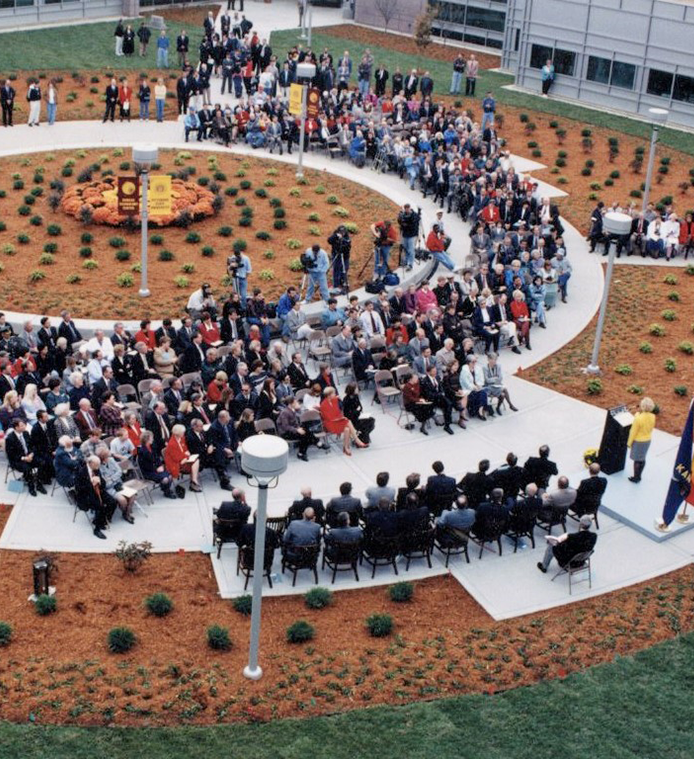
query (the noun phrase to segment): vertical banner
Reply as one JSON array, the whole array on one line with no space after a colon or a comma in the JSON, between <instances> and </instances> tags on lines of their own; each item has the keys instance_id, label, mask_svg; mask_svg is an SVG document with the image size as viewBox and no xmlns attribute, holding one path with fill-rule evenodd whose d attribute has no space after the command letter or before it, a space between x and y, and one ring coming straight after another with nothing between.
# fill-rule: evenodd
<instances>
[{"instance_id":1,"label":"vertical banner","mask_svg":"<svg viewBox=\"0 0 694 759\"><path fill-rule=\"evenodd\" d=\"M168 175L152 175L150 179L148 197L148 211L151 216L163 216L172 214L172 178Z\"/></svg>"},{"instance_id":2,"label":"vertical banner","mask_svg":"<svg viewBox=\"0 0 694 759\"><path fill-rule=\"evenodd\" d=\"M663 509L662 518L664 523L668 525L673 521L683 500L688 498L691 490L693 438L694 430L694 403L691 403L673 469L673 473Z\"/></svg>"},{"instance_id":3,"label":"vertical banner","mask_svg":"<svg viewBox=\"0 0 694 759\"><path fill-rule=\"evenodd\" d=\"M289 103L289 112L293 115L300 115L302 110L302 100L303 86L299 84L290 84Z\"/></svg>"},{"instance_id":4,"label":"vertical banner","mask_svg":"<svg viewBox=\"0 0 694 759\"><path fill-rule=\"evenodd\" d=\"M118 213L122 215L137 215L139 212L139 182L137 177L118 177L117 190L117 195Z\"/></svg>"},{"instance_id":5,"label":"vertical banner","mask_svg":"<svg viewBox=\"0 0 694 759\"><path fill-rule=\"evenodd\" d=\"M318 118L320 98L320 90L317 88L310 88L308 92L307 101L307 117L314 119Z\"/></svg>"}]
</instances>

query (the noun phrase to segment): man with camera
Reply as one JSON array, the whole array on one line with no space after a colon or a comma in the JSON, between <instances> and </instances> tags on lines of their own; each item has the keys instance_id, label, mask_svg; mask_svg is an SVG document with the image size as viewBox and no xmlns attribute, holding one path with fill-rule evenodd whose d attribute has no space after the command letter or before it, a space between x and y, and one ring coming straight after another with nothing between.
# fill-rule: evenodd
<instances>
[{"instance_id":1,"label":"man with camera","mask_svg":"<svg viewBox=\"0 0 694 759\"><path fill-rule=\"evenodd\" d=\"M189 298L187 306L187 310L194 321L198 320L202 312L206 311L211 314L212 318L215 319L217 312L217 306L209 283L203 283L199 289L193 292Z\"/></svg>"},{"instance_id":2,"label":"man with camera","mask_svg":"<svg viewBox=\"0 0 694 759\"><path fill-rule=\"evenodd\" d=\"M347 229L344 225L340 225L327 240L328 243L331 247L331 255L333 271L333 287L339 289L346 294L348 291L348 273L350 264L351 244L351 238Z\"/></svg>"},{"instance_id":3,"label":"man with camera","mask_svg":"<svg viewBox=\"0 0 694 759\"><path fill-rule=\"evenodd\" d=\"M308 277L308 284L305 303L310 303L313 299L315 289L318 288L322 299L327 302L330 297L327 281L327 273L329 266L328 255L317 243L310 248L307 248L305 252L301 254L300 260Z\"/></svg>"},{"instance_id":4,"label":"man with camera","mask_svg":"<svg viewBox=\"0 0 694 759\"><path fill-rule=\"evenodd\" d=\"M397 241L397 232L395 228L389 220L385 220L380 222L374 223L371 227L371 231L374 238L374 252L375 256L374 265L374 278L382 277L389 273L389 258L392 247Z\"/></svg>"},{"instance_id":5,"label":"man with camera","mask_svg":"<svg viewBox=\"0 0 694 759\"><path fill-rule=\"evenodd\" d=\"M227 273L232 279L235 288L240 298L242 304L245 309L247 299L247 277L252 271L252 267L250 259L246 254L240 251L234 251L227 259Z\"/></svg>"},{"instance_id":6,"label":"man with camera","mask_svg":"<svg viewBox=\"0 0 694 759\"><path fill-rule=\"evenodd\" d=\"M421 210L414 211L409 203L406 203L397 218L402 240L402 249L405 253L405 271L411 271L414 265L415 257L415 248L416 242L419 232Z\"/></svg>"}]
</instances>

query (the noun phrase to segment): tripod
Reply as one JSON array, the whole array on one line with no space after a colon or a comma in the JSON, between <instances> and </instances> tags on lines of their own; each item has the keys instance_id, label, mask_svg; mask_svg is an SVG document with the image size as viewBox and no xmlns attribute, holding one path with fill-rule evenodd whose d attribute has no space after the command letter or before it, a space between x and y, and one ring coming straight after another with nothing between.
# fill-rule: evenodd
<instances>
[{"instance_id":1,"label":"tripod","mask_svg":"<svg viewBox=\"0 0 694 759\"><path fill-rule=\"evenodd\" d=\"M358 274L358 280L360 280L364 273L367 267L368 267L375 255L377 247L379 247L378 241L375 241L372 250L364 264Z\"/></svg>"}]
</instances>

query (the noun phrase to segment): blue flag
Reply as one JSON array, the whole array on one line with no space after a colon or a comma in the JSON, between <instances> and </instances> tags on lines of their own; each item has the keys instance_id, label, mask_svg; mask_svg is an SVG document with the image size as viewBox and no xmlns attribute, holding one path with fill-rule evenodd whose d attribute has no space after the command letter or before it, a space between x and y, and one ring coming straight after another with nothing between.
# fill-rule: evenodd
<instances>
[{"instance_id":1,"label":"blue flag","mask_svg":"<svg viewBox=\"0 0 694 759\"><path fill-rule=\"evenodd\" d=\"M691 488L694 423L694 402L690 407L678 450L671 481L663 509L663 520L668 526L673 521L682 502L689 495Z\"/></svg>"}]
</instances>

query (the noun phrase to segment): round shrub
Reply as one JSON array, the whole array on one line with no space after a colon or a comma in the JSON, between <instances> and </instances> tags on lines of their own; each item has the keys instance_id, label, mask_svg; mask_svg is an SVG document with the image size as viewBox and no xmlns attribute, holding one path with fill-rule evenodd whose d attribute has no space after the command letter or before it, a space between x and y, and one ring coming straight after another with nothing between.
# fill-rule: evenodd
<instances>
[{"instance_id":1,"label":"round shrub","mask_svg":"<svg viewBox=\"0 0 694 759\"><path fill-rule=\"evenodd\" d=\"M257 188L255 191L255 195L260 198L264 198L267 197L267 191L263 188Z\"/></svg>"},{"instance_id":2,"label":"round shrub","mask_svg":"<svg viewBox=\"0 0 694 759\"><path fill-rule=\"evenodd\" d=\"M603 389L603 385L600 379L595 378L588 381L587 386L587 391L589 395L597 395L601 393Z\"/></svg>"},{"instance_id":3,"label":"round shrub","mask_svg":"<svg viewBox=\"0 0 694 759\"><path fill-rule=\"evenodd\" d=\"M28 234L24 233L21 233L17 235L17 239L18 243L23 244L29 244L30 240L30 238Z\"/></svg>"},{"instance_id":4,"label":"round shrub","mask_svg":"<svg viewBox=\"0 0 694 759\"><path fill-rule=\"evenodd\" d=\"M252 184L249 180L242 180L239 184L240 188L244 190L247 190L251 188Z\"/></svg>"},{"instance_id":5,"label":"round shrub","mask_svg":"<svg viewBox=\"0 0 694 759\"><path fill-rule=\"evenodd\" d=\"M687 395L687 387L683 385L678 385L673 388L675 394L681 397L683 397Z\"/></svg>"},{"instance_id":6,"label":"round shrub","mask_svg":"<svg viewBox=\"0 0 694 759\"><path fill-rule=\"evenodd\" d=\"M663 326L656 323L654 323L649 326L649 334L653 336L660 337L664 336L666 334L666 330Z\"/></svg>"},{"instance_id":7,"label":"round shrub","mask_svg":"<svg viewBox=\"0 0 694 759\"><path fill-rule=\"evenodd\" d=\"M30 205L30 206L35 204L35 197L33 194L29 194L24 196L24 202L26 205Z\"/></svg>"},{"instance_id":8,"label":"round shrub","mask_svg":"<svg viewBox=\"0 0 694 759\"><path fill-rule=\"evenodd\" d=\"M641 353L648 354L652 353L653 349L651 343L644 341L645 342L641 342L639 346L639 350Z\"/></svg>"},{"instance_id":9,"label":"round shrub","mask_svg":"<svg viewBox=\"0 0 694 759\"><path fill-rule=\"evenodd\" d=\"M163 617L167 615L173 610L174 606L172 600L167 594L160 592L151 595L145 598L144 605L149 613L157 617Z\"/></svg>"},{"instance_id":10,"label":"round shrub","mask_svg":"<svg viewBox=\"0 0 694 759\"><path fill-rule=\"evenodd\" d=\"M108 634L107 643L109 651L113 653L125 653L131 650L137 641L135 634L129 627L117 627L111 629Z\"/></svg>"},{"instance_id":11,"label":"round shrub","mask_svg":"<svg viewBox=\"0 0 694 759\"><path fill-rule=\"evenodd\" d=\"M274 229L279 230L285 229L287 227L287 223L286 220L282 219L275 219L273 223L273 225Z\"/></svg>"},{"instance_id":12,"label":"round shrub","mask_svg":"<svg viewBox=\"0 0 694 759\"><path fill-rule=\"evenodd\" d=\"M242 197L239 197L235 199L234 204L239 207L247 205L246 204L246 199Z\"/></svg>"},{"instance_id":13,"label":"round shrub","mask_svg":"<svg viewBox=\"0 0 694 759\"><path fill-rule=\"evenodd\" d=\"M331 604L333 596L332 592L328 588L318 587L314 587L307 592L304 596L304 600L307 607L311 609L321 609L326 607Z\"/></svg>"},{"instance_id":14,"label":"round shrub","mask_svg":"<svg viewBox=\"0 0 694 759\"><path fill-rule=\"evenodd\" d=\"M371 614L366 620L366 625L369 632L372 637L386 637L391 634L393 626L393 621L391 616L387 614Z\"/></svg>"},{"instance_id":15,"label":"round shrub","mask_svg":"<svg viewBox=\"0 0 694 759\"><path fill-rule=\"evenodd\" d=\"M202 176L197 179L197 184L204 187L208 185L210 181L209 177Z\"/></svg>"},{"instance_id":16,"label":"round shrub","mask_svg":"<svg viewBox=\"0 0 694 759\"><path fill-rule=\"evenodd\" d=\"M281 219L285 218L286 214L286 211L282 208L278 207L273 210L273 215L275 219Z\"/></svg>"},{"instance_id":17,"label":"round shrub","mask_svg":"<svg viewBox=\"0 0 694 759\"><path fill-rule=\"evenodd\" d=\"M288 627L286 631L286 638L289 643L303 643L313 639L315 631L312 625L303 620L298 620Z\"/></svg>"},{"instance_id":18,"label":"round shrub","mask_svg":"<svg viewBox=\"0 0 694 759\"><path fill-rule=\"evenodd\" d=\"M232 248L234 252L238 253L239 252L245 251L247 247L247 242L243 239L238 239L234 241Z\"/></svg>"},{"instance_id":19,"label":"round shrub","mask_svg":"<svg viewBox=\"0 0 694 759\"><path fill-rule=\"evenodd\" d=\"M43 594L37 597L35 601L35 609L38 615L43 616L47 616L57 611L57 600L55 596Z\"/></svg>"},{"instance_id":20,"label":"round shrub","mask_svg":"<svg viewBox=\"0 0 694 759\"><path fill-rule=\"evenodd\" d=\"M81 243L86 245L90 244L93 240L93 236L90 232L85 232L81 234Z\"/></svg>"},{"instance_id":21,"label":"round shrub","mask_svg":"<svg viewBox=\"0 0 694 759\"><path fill-rule=\"evenodd\" d=\"M249 594L237 597L233 600L232 605L235 611L245 616L249 616L252 611L252 596Z\"/></svg>"},{"instance_id":22,"label":"round shrub","mask_svg":"<svg viewBox=\"0 0 694 759\"><path fill-rule=\"evenodd\" d=\"M55 263L55 258L52 254L44 253L39 257L38 263L43 266L46 265L51 265Z\"/></svg>"},{"instance_id":23,"label":"round shrub","mask_svg":"<svg viewBox=\"0 0 694 759\"><path fill-rule=\"evenodd\" d=\"M269 202L270 206L276 209L281 207L282 205L282 201L280 198L274 197L276 198L271 198Z\"/></svg>"},{"instance_id":24,"label":"round shrub","mask_svg":"<svg viewBox=\"0 0 694 759\"><path fill-rule=\"evenodd\" d=\"M0 647L6 646L10 643L12 636L12 627L9 623L5 622L0 622Z\"/></svg>"},{"instance_id":25,"label":"round shrub","mask_svg":"<svg viewBox=\"0 0 694 759\"><path fill-rule=\"evenodd\" d=\"M230 186L225 189L225 194L230 197L235 197L238 193L238 188L236 187Z\"/></svg>"},{"instance_id":26,"label":"round shrub","mask_svg":"<svg viewBox=\"0 0 694 759\"><path fill-rule=\"evenodd\" d=\"M265 231L258 231L255 236L257 240L258 239L264 241L271 240L271 234Z\"/></svg>"},{"instance_id":27,"label":"round shrub","mask_svg":"<svg viewBox=\"0 0 694 759\"><path fill-rule=\"evenodd\" d=\"M24 189L24 184L23 180L19 179L15 179L13 183L13 189L16 190L20 190Z\"/></svg>"},{"instance_id":28,"label":"round shrub","mask_svg":"<svg viewBox=\"0 0 694 759\"><path fill-rule=\"evenodd\" d=\"M233 234L233 230L232 227L228 226L223 226L218 229L217 234L220 236L225 237L229 237Z\"/></svg>"},{"instance_id":29,"label":"round shrub","mask_svg":"<svg viewBox=\"0 0 694 759\"><path fill-rule=\"evenodd\" d=\"M126 246L126 241L121 237L111 237L108 242L110 246L116 249L122 248Z\"/></svg>"},{"instance_id":30,"label":"round shrub","mask_svg":"<svg viewBox=\"0 0 694 759\"><path fill-rule=\"evenodd\" d=\"M215 253L215 249L211 246L204 246L201 250L201 255L204 257L212 257Z\"/></svg>"},{"instance_id":31,"label":"round shrub","mask_svg":"<svg viewBox=\"0 0 694 759\"><path fill-rule=\"evenodd\" d=\"M23 205L19 207L17 211L18 215L22 216L26 216L30 215L31 211L30 207L26 205Z\"/></svg>"},{"instance_id":32,"label":"round shrub","mask_svg":"<svg viewBox=\"0 0 694 759\"><path fill-rule=\"evenodd\" d=\"M73 171L72 167L68 166L64 166L61 171L61 175L64 177L68 177L72 176L73 172Z\"/></svg>"},{"instance_id":33,"label":"round shrub","mask_svg":"<svg viewBox=\"0 0 694 759\"><path fill-rule=\"evenodd\" d=\"M80 248L79 253L80 257L85 258L90 258L92 255L92 248L88 246L84 246Z\"/></svg>"},{"instance_id":34,"label":"round shrub","mask_svg":"<svg viewBox=\"0 0 694 759\"><path fill-rule=\"evenodd\" d=\"M244 227L250 227L252 224L252 217L248 216L242 216L239 220L239 226Z\"/></svg>"},{"instance_id":35,"label":"round shrub","mask_svg":"<svg viewBox=\"0 0 694 759\"><path fill-rule=\"evenodd\" d=\"M213 625L207 628L207 642L209 647L214 650L223 651L231 650L232 644L227 628L217 625Z\"/></svg>"},{"instance_id":36,"label":"round shrub","mask_svg":"<svg viewBox=\"0 0 694 759\"><path fill-rule=\"evenodd\" d=\"M195 244L200 242L201 238L200 234L196 232L192 231L188 232L185 238L185 241L190 244Z\"/></svg>"},{"instance_id":37,"label":"round shrub","mask_svg":"<svg viewBox=\"0 0 694 759\"><path fill-rule=\"evenodd\" d=\"M414 587L412 583L404 581L396 583L389 588L389 596L391 600L398 603L402 603L410 601L412 599L414 592Z\"/></svg>"},{"instance_id":38,"label":"round shrub","mask_svg":"<svg viewBox=\"0 0 694 759\"><path fill-rule=\"evenodd\" d=\"M123 262L129 260L131 257L131 252L125 249L120 249L116 251L115 256L116 260Z\"/></svg>"},{"instance_id":39,"label":"round shrub","mask_svg":"<svg viewBox=\"0 0 694 759\"><path fill-rule=\"evenodd\" d=\"M678 344L678 350L679 350L687 355L694 355L694 344L688 341L683 341Z\"/></svg>"},{"instance_id":40,"label":"round shrub","mask_svg":"<svg viewBox=\"0 0 694 759\"><path fill-rule=\"evenodd\" d=\"M158 260L164 262L168 262L174 260L175 257L172 251L165 249L161 249L158 254Z\"/></svg>"},{"instance_id":41,"label":"round shrub","mask_svg":"<svg viewBox=\"0 0 694 759\"><path fill-rule=\"evenodd\" d=\"M243 207L241 211L241 216L243 217L247 217L251 218L254 216L254 212L252 208L250 207Z\"/></svg>"},{"instance_id":42,"label":"round shrub","mask_svg":"<svg viewBox=\"0 0 694 759\"><path fill-rule=\"evenodd\" d=\"M149 242L153 245L159 245L163 244L164 240L163 235L159 234L151 234Z\"/></svg>"}]
</instances>

